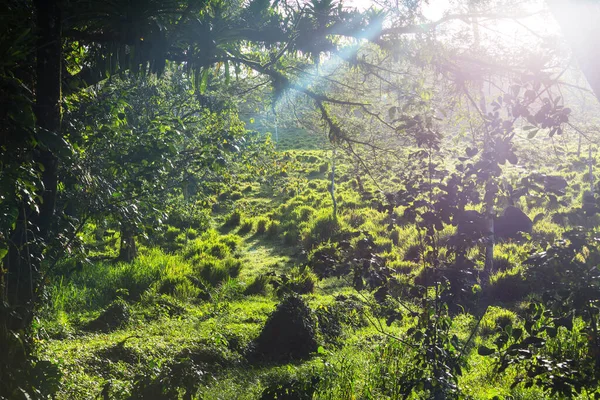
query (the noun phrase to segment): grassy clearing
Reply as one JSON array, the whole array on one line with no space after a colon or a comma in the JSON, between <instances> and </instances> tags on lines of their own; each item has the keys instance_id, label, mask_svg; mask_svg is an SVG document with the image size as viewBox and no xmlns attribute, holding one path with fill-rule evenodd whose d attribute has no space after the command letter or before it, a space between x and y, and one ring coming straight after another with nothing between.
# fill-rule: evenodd
<instances>
[{"instance_id":1,"label":"grassy clearing","mask_svg":"<svg viewBox=\"0 0 600 400\"><path fill-rule=\"evenodd\" d=\"M414 224L400 223L388 230L389 214L377 210L372 204L377 189L368 181L360 191L348 165L341 162L337 218L332 217L332 204L327 181L326 151L287 150L284 156L296 160L296 180L277 188L267 185L248 184L219 197L222 204L212 215L214 229L166 228L162 243L177 243L177 246L142 246L137 260L130 264L107 261L78 264L74 259L60 264L50 280L47 305L41 310L37 336L39 356L57 364L64 375L58 399L90 399L107 393L110 399L153 398L244 399L286 398L282 393L299 398L330 399L399 399L398 379L408 371L415 350L399 342L418 321L409 313L389 325L374 305L375 292L353 290L352 276L318 278L306 265L321 256L341 258L340 236L352 246L370 238L386 266L408 285L426 273L422 259L422 241ZM545 395L539 388L510 387L519 372L514 368L499 376L491 358L477 355L477 346L492 344L507 324L516 327L523 326L522 303L531 293L531 282L527 282L524 262L540 243L550 243L560 237L566 228L544 215L535 221L531 242L505 241L496 246L495 260L496 270L481 293L481 277L471 288L476 299L468 310L453 311L450 333L469 346L464 349L469 356L458 386L469 399L542 399ZM284 294L301 293L316 317L318 349L309 359L283 363L253 362L249 357L254 342ZM129 312L124 324L106 332L87 331L84 327L101 316L114 302L124 302ZM483 248L475 246L467 254L481 270ZM441 242L456 233L456 227L448 226L438 234ZM574 338L562 337L562 348L575 352ZM544 209L522 205L532 219ZM94 227L87 227L88 239L92 244ZM421 306L406 298L407 306L416 309ZM114 255L114 248L104 248L104 255ZM426 394L415 393L411 398L426 398ZM443 248L439 255L442 260L447 255ZM404 209L393 210L401 217Z\"/></svg>"}]
</instances>

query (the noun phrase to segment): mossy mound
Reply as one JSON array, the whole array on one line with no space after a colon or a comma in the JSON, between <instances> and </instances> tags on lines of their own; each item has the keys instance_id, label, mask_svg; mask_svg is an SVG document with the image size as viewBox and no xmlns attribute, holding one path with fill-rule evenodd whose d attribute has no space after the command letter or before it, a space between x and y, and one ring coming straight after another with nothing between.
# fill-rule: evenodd
<instances>
[{"instance_id":1,"label":"mossy mound","mask_svg":"<svg viewBox=\"0 0 600 400\"><path fill-rule=\"evenodd\" d=\"M318 344L316 338L317 331L316 320L311 310L298 295L288 295L281 302L267 320L258 338L254 341L252 350L250 354L250 359L277 362L287 362L291 360L305 359L317 350Z\"/></svg>"},{"instance_id":2,"label":"mossy mound","mask_svg":"<svg viewBox=\"0 0 600 400\"><path fill-rule=\"evenodd\" d=\"M84 330L92 332L111 332L124 326L131 320L131 314L129 306L124 300L118 299L111 303L108 308L103 311L97 318L90 321L83 327Z\"/></svg>"}]
</instances>

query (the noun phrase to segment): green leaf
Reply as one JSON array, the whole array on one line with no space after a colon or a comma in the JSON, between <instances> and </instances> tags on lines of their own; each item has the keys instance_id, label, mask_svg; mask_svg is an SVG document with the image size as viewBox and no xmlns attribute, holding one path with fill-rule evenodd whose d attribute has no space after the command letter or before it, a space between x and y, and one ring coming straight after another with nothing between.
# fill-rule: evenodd
<instances>
[{"instance_id":1,"label":"green leaf","mask_svg":"<svg viewBox=\"0 0 600 400\"><path fill-rule=\"evenodd\" d=\"M486 347L487 346L480 346L478 349L478 354L482 356L488 356L494 354L496 351L494 349Z\"/></svg>"},{"instance_id":2,"label":"green leaf","mask_svg":"<svg viewBox=\"0 0 600 400\"><path fill-rule=\"evenodd\" d=\"M202 71L201 81L199 85L199 91L202 95L206 90L208 85L209 69L207 68L206 68Z\"/></svg>"},{"instance_id":3,"label":"green leaf","mask_svg":"<svg viewBox=\"0 0 600 400\"><path fill-rule=\"evenodd\" d=\"M537 130L534 130L528 133L527 138L530 139L534 138L537 134L539 131L539 129L535 129Z\"/></svg>"}]
</instances>

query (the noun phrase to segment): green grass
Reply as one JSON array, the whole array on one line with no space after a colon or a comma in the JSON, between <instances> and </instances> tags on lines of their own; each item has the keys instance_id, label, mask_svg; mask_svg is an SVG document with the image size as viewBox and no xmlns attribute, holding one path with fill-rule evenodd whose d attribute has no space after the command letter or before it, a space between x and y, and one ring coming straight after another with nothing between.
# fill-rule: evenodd
<instances>
[{"instance_id":1,"label":"green grass","mask_svg":"<svg viewBox=\"0 0 600 400\"><path fill-rule=\"evenodd\" d=\"M283 155L295 164L277 184L238 182L225 196L212 218L212 229L167 226L163 230L168 247L141 247L139 258L131 264L97 261L76 270L74 262L62 262L50 279L47 304L40 312L38 354L58 365L64 375L57 399L86 399L99 397L103 390L108 390L109 398L126 399L137 391L149 390L162 381L164 387L176 385L175 379L196 381L192 399L260 399L265 392L277 387L312 388L314 399L392 399L398 379L409 366L414 349L391 337L403 338L416 321L403 307L404 319L387 326L386 319L373 307L373 293L352 289L352 276L319 279L304 264L318 251L327 251L339 258L344 250L334 241L341 233L358 232L348 243L353 246L368 233L378 248L379 255L404 285L410 285L423 266L421 262L404 261L407 250L421 242L415 225L398 223L389 230L390 216L373 209L355 188L356 180L351 174L351 163L338 163L338 216L334 219L325 168L331 153L322 151L289 150ZM533 243L506 242L495 245L496 264L503 267L486 282L479 281L483 300L491 302L467 351L468 359L458 386L471 399L511 398L518 399L545 399L539 388L511 387L517 369L510 369L504 374L495 374L493 359L477 355L478 345L491 345L504 325L521 325L520 308L529 291L524 262L540 242L552 243L565 229L546 216L534 224ZM340 299L356 299L353 307L342 312L341 332L336 340L321 333L319 339L322 350L307 361L282 364L250 364L244 356L285 291L301 292L312 309L329 316L340 309ZM110 333L84 332L80 326L94 318L118 297L126 300L132 316L129 324ZM453 315L451 331L464 343L475 328L482 306ZM314 147L316 142L304 145L282 131L278 148ZM563 337L562 347L575 355L577 340ZM474 247L466 255L482 265L482 247ZM443 239L455 233L456 227L448 226L438 234ZM84 229L86 241L91 244L95 226ZM365 180L365 189L378 196L377 186ZM420 305L411 298L401 299L416 311ZM532 218L542 209L524 207ZM274 287L273 282L285 275L287 283ZM440 259L452 259L448 251L443 248ZM97 254L115 255L114 247ZM398 187L391 178L380 184ZM227 203L236 197L235 210ZM400 206L395 211L400 217L404 210ZM193 369L186 362L196 359ZM552 352L561 346L553 342Z\"/></svg>"}]
</instances>

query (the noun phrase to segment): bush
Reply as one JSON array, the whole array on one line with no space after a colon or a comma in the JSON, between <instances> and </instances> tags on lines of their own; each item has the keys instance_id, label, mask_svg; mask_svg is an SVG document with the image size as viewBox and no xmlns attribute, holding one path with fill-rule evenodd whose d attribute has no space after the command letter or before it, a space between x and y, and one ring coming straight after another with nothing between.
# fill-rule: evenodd
<instances>
[{"instance_id":1,"label":"bush","mask_svg":"<svg viewBox=\"0 0 600 400\"><path fill-rule=\"evenodd\" d=\"M238 247L241 242L241 238L238 236L233 234L230 234L223 236L219 239L227 246L228 246L231 251L235 251Z\"/></svg>"},{"instance_id":2,"label":"bush","mask_svg":"<svg viewBox=\"0 0 600 400\"><path fill-rule=\"evenodd\" d=\"M268 318L258 337L254 342L250 358L278 362L286 362L292 360L308 358L318 347L316 336L317 329L316 320L311 310L299 296L289 295L283 299L276 309Z\"/></svg>"},{"instance_id":3,"label":"bush","mask_svg":"<svg viewBox=\"0 0 600 400\"><path fill-rule=\"evenodd\" d=\"M313 293L318 278L306 265L301 267L294 267L289 274L285 274L279 275L277 281L274 282L277 287L277 292L278 296L283 296L290 293L303 294Z\"/></svg>"},{"instance_id":4,"label":"bush","mask_svg":"<svg viewBox=\"0 0 600 400\"><path fill-rule=\"evenodd\" d=\"M311 400L315 392L320 381L320 376L313 371L311 374L293 374L290 368L284 374L275 372L266 377L265 388L261 395L260 400L273 400L277 399L300 400Z\"/></svg>"},{"instance_id":5,"label":"bush","mask_svg":"<svg viewBox=\"0 0 600 400\"><path fill-rule=\"evenodd\" d=\"M315 247L308 255L308 263L313 271L321 278L340 275L337 266L342 260L338 244L328 241L329 242L322 243Z\"/></svg>"},{"instance_id":6,"label":"bush","mask_svg":"<svg viewBox=\"0 0 600 400\"><path fill-rule=\"evenodd\" d=\"M256 226L255 230L256 234L264 234L266 231L267 223L268 225L269 221L268 219L264 217L259 217L261 218L256 219Z\"/></svg>"},{"instance_id":7,"label":"bush","mask_svg":"<svg viewBox=\"0 0 600 400\"><path fill-rule=\"evenodd\" d=\"M164 241L171 242L175 241L176 237L181 233L181 230L177 228L172 226L168 226L167 230L164 235L165 239L166 240Z\"/></svg>"},{"instance_id":8,"label":"bush","mask_svg":"<svg viewBox=\"0 0 600 400\"><path fill-rule=\"evenodd\" d=\"M329 210L322 210L309 224L303 233L303 243L306 249L310 249L317 245L334 237L340 230L340 224L337 218L334 217Z\"/></svg>"},{"instance_id":9,"label":"bush","mask_svg":"<svg viewBox=\"0 0 600 400\"><path fill-rule=\"evenodd\" d=\"M186 276L173 276L162 279L159 283L158 290L159 294L167 294L172 296L181 300L188 300L197 298L202 292L201 288L196 287L192 281Z\"/></svg>"},{"instance_id":10,"label":"bush","mask_svg":"<svg viewBox=\"0 0 600 400\"><path fill-rule=\"evenodd\" d=\"M188 239L191 240L193 240L197 238L198 236L198 232L196 229L190 228L186 230L186 234Z\"/></svg>"},{"instance_id":11,"label":"bush","mask_svg":"<svg viewBox=\"0 0 600 400\"><path fill-rule=\"evenodd\" d=\"M83 328L88 331L93 331L110 332L120 328L127 324L130 320L131 316L129 305L122 299L117 299L95 319L88 322Z\"/></svg>"},{"instance_id":12,"label":"bush","mask_svg":"<svg viewBox=\"0 0 600 400\"><path fill-rule=\"evenodd\" d=\"M247 220L245 220L242 222L238 231L238 234L243 235L248 233L252 230L253 226L253 221L249 219Z\"/></svg>"},{"instance_id":13,"label":"bush","mask_svg":"<svg viewBox=\"0 0 600 400\"><path fill-rule=\"evenodd\" d=\"M225 227L235 227L239 225L241 221L242 217L241 212L237 210L236 210L227 216L227 217L224 224Z\"/></svg>"},{"instance_id":14,"label":"bush","mask_svg":"<svg viewBox=\"0 0 600 400\"><path fill-rule=\"evenodd\" d=\"M298 244L300 237L299 233L296 230L292 229L291 230L285 231L283 235L284 244L289 245L294 245Z\"/></svg>"},{"instance_id":15,"label":"bush","mask_svg":"<svg viewBox=\"0 0 600 400\"><path fill-rule=\"evenodd\" d=\"M230 254L230 249L225 243L221 242L217 242L210 245L208 253L213 256L217 258L222 259L226 257Z\"/></svg>"},{"instance_id":16,"label":"bush","mask_svg":"<svg viewBox=\"0 0 600 400\"><path fill-rule=\"evenodd\" d=\"M490 278L489 295L492 300L504 302L515 302L524 298L529 292L529 287L520 269L517 267L511 270L501 271Z\"/></svg>"},{"instance_id":17,"label":"bush","mask_svg":"<svg viewBox=\"0 0 600 400\"><path fill-rule=\"evenodd\" d=\"M309 220L316 212L316 210L312 207L304 205L302 205L298 207L293 211L292 216L296 221L301 222Z\"/></svg>"},{"instance_id":18,"label":"bush","mask_svg":"<svg viewBox=\"0 0 600 400\"><path fill-rule=\"evenodd\" d=\"M263 274L256 277L246 288L244 291L244 295L261 295L265 296L268 292L268 286L267 286L270 281L269 277Z\"/></svg>"},{"instance_id":19,"label":"bush","mask_svg":"<svg viewBox=\"0 0 600 400\"><path fill-rule=\"evenodd\" d=\"M201 263L198 273L201 278L207 283L214 287L230 278L235 278L238 276L241 269L241 261L231 257L229 257L223 260L206 260Z\"/></svg>"},{"instance_id":20,"label":"bush","mask_svg":"<svg viewBox=\"0 0 600 400\"><path fill-rule=\"evenodd\" d=\"M268 225L266 229L266 233L269 238L274 238L279 232L280 227L280 223L277 221L271 221Z\"/></svg>"}]
</instances>

